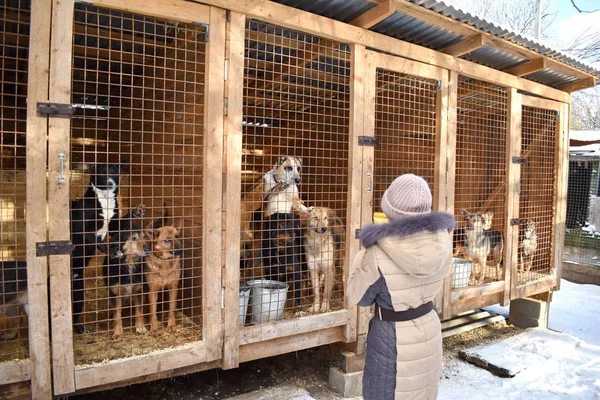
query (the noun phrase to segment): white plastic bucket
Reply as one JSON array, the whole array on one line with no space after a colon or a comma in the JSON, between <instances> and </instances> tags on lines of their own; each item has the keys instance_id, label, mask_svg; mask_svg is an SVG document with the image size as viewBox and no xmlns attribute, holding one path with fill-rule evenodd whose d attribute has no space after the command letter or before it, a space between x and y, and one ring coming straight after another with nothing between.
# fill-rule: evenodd
<instances>
[{"instance_id":1,"label":"white plastic bucket","mask_svg":"<svg viewBox=\"0 0 600 400\"><path fill-rule=\"evenodd\" d=\"M241 286L239 292L239 326L243 326L245 323L248 307L249 300L251 292L251 288Z\"/></svg>"},{"instance_id":2,"label":"white plastic bucket","mask_svg":"<svg viewBox=\"0 0 600 400\"><path fill-rule=\"evenodd\" d=\"M247 286L251 287L250 304L252 322L257 324L274 321L282 319L286 300L287 298L288 284L278 281L259 279L261 280L252 280L247 282Z\"/></svg>"},{"instance_id":3,"label":"white plastic bucket","mask_svg":"<svg viewBox=\"0 0 600 400\"><path fill-rule=\"evenodd\" d=\"M470 277L472 268L472 261L467 259L457 258L452 258L452 275L453 273L452 282L452 288L454 289L467 287L469 282Z\"/></svg>"}]
</instances>

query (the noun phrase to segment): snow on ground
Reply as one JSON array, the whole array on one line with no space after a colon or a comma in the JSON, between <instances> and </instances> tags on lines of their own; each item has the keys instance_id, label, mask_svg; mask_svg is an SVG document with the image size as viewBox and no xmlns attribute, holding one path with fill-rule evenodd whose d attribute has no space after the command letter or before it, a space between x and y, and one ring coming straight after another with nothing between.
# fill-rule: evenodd
<instances>
[{"instance_id":1,"label":"snow on ground","mask_svg":"<svg viewBox=\"0 0 600 400\"><path fill-rule=\"evenodd\" d=\"M513 378L499 378L485 370L457 359L447 359L442 368L442 379L438 396L439 400L464 399L494 399L498 398L519 400L538 399L576 399L581 400L600 399L600 319L598 315L600 308L600 287L593 285L580 285L561 280L561 291L554 293L550 309L550 328L564 332L563 334L550 330L532 329L507 340L510 346L498 347L495 356L507 364L512 360L522 358L528 366ZM491 310L502 314L506 313L506 308L495 306Z\"/></svg>"}]
</instances>

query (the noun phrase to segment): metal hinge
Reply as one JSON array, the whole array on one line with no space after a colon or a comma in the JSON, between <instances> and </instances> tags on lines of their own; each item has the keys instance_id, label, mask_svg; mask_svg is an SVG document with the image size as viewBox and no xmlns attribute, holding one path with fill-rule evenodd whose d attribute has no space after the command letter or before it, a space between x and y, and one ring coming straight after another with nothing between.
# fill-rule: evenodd
<instances>
[{"instance_id":1,"label":"metal hinge","mask_svg":"<svg viewBox=\"0 0 600 400\"><path fill-rule=\"evenodd\" d=\"M198 26L204 27L205 29L205 42L208 43L209 41L209 25L204 23L193 22L193 25Z\"/></svg>"},{"instance_id":2,"label":"metal hinge","mask_svg":"<svg viewBox=\"0 0 600 400\"><path fill-rule=\"evenodd\" d=\"M355 232L355 238L358 239L360 234L361 229L356 229Z\"/></svg>"},{"instance_id":3,"label":"metal hinge","mask_svg":"<svg viewBox=\"0 0 600 400\"><path fill-rule=\"evenodd\" d=\"M512 163L515 164L522 164L526 163L526 159L522 157L518 156L513 156L512 159Z\"/></svg>"},{"instance_id":4,"label":"metal hinge","mask_svg":"<svg viewBox=\"0 0 600 400\"><path fill-rule=\"evenodd\" d=\"M440 92L441 90L441 82L440 80L436 80L435 92Z\"/></svg>"},{"instance_id":5,"label":"metal hinge","mask_svg":"<svg viewBox=\"0 0 600 400\"><path fill-rule=\"evenodd\" d=\"M51 103L37 102L37 112L38 116L47 117L57 117L70 118L73 114L73 108L72 104Z\"/></svg>"},{"instance_id":6,"label":"metal hinge","mask_svg":"<svg viewBox=\"0 0 600 400\"><path fill-rule=\"evenodd\" d=\"M378 141L376 137L366 136L359 136L358 138L358 142L359 146L374 146L378 144Z\"/></svg>"},{"instance_id":7,"label":"metal hinge","mask_svg":"<svg viewBox=\"0 0 600 400\"><path fill-rule=\"evenodd\" d=\"M515 218L510 220L510 225L513 226L518 225L522 225L526 223L527 221L527 219L519 218Z\"/></svg>"},{"instance_id":8,"label":"metal hinge","mask_svg":"<svg viewBox=\"0 0 600 400\"><path fill-rule=\"evenodd\" d=\"M60 241L36 242L36 257L42 257L50 255L64 255L71 254L75 246L74 246L70 240L64 240Z\"/></svg>"}]
</instances>

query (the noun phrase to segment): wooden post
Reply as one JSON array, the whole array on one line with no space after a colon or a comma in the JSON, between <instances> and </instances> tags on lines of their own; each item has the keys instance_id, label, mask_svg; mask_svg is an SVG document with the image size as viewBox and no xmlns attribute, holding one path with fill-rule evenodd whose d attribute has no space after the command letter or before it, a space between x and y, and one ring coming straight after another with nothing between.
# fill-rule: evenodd
<instances>
[{"instance_id":1,"label":"wooden post","mask_svg":"<svg viewBox=\"0 0 600 400\"><path fill-rule=\"evenodd\" d=\"M54 394L58 395L75 392L73 338L71 290L71 280L70 255L57 255L49 257L52 338L52 362ZM70 179L69 175L70 155L70 118L49 118L48 155L48 195L49 223L48 236L49 240L70 240ZM71 103L71 66L74 6L74 2L54 0L52 12L52 27L50 61L50 84L49 101L53 103ZM64 153L64 171L60 170L59 153ZM60 172L64 173L64 182L59 182Z\"/></svg>"},{"instance_id":2,"label":"wooden post","mask_svg":"<svg viewBox=\"0 0 600 400\"><path fill-rule=\"evenodd\" d=\"M510 222L512 218L517 218L519 214L519 195L517 191L518 182L520 178L521 171L520 164L513 164L512 157L521 155L522 99L516 88L510 88L508 92L508 125L506 159L506 179L508 184L506 186L506 219L504 224L506 228L505 236L504 263L504 280L505 284L502 305L507 305L511 299L516 295L517 279L519 225L511 226Z\"/></svg>"},{"instance_id":3,"label":"wooden post","mask_svg":"<svg viewBox=\"0 0 600 400\"><path fill-rule=\"evenodd\" d=\"M435 154L434 186L433 201L433 209L439 211L452 212L448 207L448 202L447 195L449 183L447 175L448 161L448 152L449 98L449 79L447 70L439 69L439 75L440 89L436 97L436 131ZM435 299L435 304L438 309L443 309L444 294L444 290L440 290ZM449 268L451 274L451 265Z\"/></svg>"},{"instance_id":4,"label":"wooden post","mask_svg":"<svg viewBox=\"0 0 600 400\"><path fill-rule=\"evenodd\" d=\"M47 226L46 221L46 167L47 163L46 148L48 129L47 118L37 116L36 103L47 101L49 80L48 72L49 68L51 0L33 0L31 5L30 36L27 94L27 124L26 163L27 167L26 184L26 233L29 345L31 387L31 398L36 399L52 399L52 393L48 314L48 295L47 291L48 277L47 258L36 256L35 243L46 241Z\"/></svg>"},{"instance_id":5,"label":"wooden post","mask_svg":"<svg viewBox=\"0 0 600 400\"><path fill-rule=\"evenodd\" d=\"M344 261L344 289L351 273L351 269L356 255L361 245L355 236L355 231L361 227L362 167L363 169L362 149L358 144L358 137L363 134L364 123L365 47L360 45L352 45L351 80L350 110L349 161L349 186L347 204L346 253ZM344 330L344 338L346 342L356 341L357 333L358 306L349 303L345 296L345 307L348 311L348 322Z\"/></svg>"},{"instance_id":6,"label":"wooden post","mask_svg":"<svg viewBox=\"0 0 600 400\"><path fill-rule=\"evenodd\" d=\"M564 243L566 224L566 214L567 194L568 180L569 156L570 116L570 104L564 103L560 111L559 134L557 138L558 146L557 156L559 161L557 172L556 222L555 227L556 235L555 248L555 265L556 289L560 290L560 283L562 276L562 271L564 248Z\"/></svg>"},{"instance_id":7,"label":"wooden post","mask_svg":"<svg viewBox=\"0 0 600 400\"><path fill-rule=\"evenodd\" d=\"M364 107L363 124L363 136L375 137L376 92L376 65L373 58L374 53L369 52L365 52L364 78L363 83L364 97L363 101ZM373 203L374 173L374 146L366 146L362 148L362 162L363 164L361 182L362 180L361 201L361 226L364 226L372 222ZM357 334L359 335L367 333L370 314L370 308L364 307L359 307L358 314Z\"/></svg>"},{"instance_id":8,"label":"wooden post","mask_svg":"<svg viewBox=\"0 0 600 400\"><path fill-rule=\"evenodd\" d=\"M225 258L223 284L225 292L224 297L224 350L222 368L227 369L239 367L239 311L240 249L241 187L242 135L243 90L244 70L244 55L245 15L230 11L228 26L228 69L226 86L227 94L227 114L225 118L225 126L227 141L226 188L225 249Z\"/></svg>"},{"instance_id":9,"label":"wooden post","mask_svg":"<svg viewBox=\"0 0 600 400\"><path fill-rule=\"evenodd\" d=\"M203 182L204 193L203 208L203 234L202 238L203 260L203 318L204 338L208 352L208 362L222 358L222 342L223 344L221 311L222 297L222 216L223 198L221 194L223 186L223 178L222 174L223 164L224 71L225 57L225 30L226 26L225 11L211 6L210 11L210 38L206 50L206 82L205 86Z\"/></svg>"},{"instance_id":10,"label":"wooden post","mask_svg":"<svg viewBox=\"0 0 600 400\"><path fill-rule=\"evenodd\" d=\"M456 177L456 151L457 129L457 102L458 74L453 71L448 71L449 76L447 93L448 99L448 106L447 117L448 121L447 128L447 135L446 158L447 162L446 181L446 210L450 213L454 214L455 181ZM451 294L452 290L451 285L453 277L452 272L452 268L450 267L444 283L443 292L442 315L442 319L446 320L452 318L452 303Z\"/></svg>"}]
</instances>

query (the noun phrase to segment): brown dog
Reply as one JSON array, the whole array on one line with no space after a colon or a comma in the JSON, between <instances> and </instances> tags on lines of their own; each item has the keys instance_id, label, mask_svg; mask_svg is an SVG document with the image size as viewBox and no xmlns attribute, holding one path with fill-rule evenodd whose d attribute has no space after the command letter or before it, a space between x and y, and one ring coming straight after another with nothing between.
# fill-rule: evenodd
<instances>
[{"instance_id":1,"label":"brown dog","mask_svg":"<svg viewBox=\"0 0 600 400\"><path fill-rule=\"evenodd\" d=\"M164 289L168 290L169 296L169 308L167 330L174 330L176 326L175 319L175 311L177 299L177 294L179 282L182 272L181 262L182 250L181 244L177 237L179 236L182 223L181 221L177 226L163 226L156 228L146 229L145 234L151 246L151 250L150 255L146 258L145 271L145 277L148 288L148 295L151 316L150 321L150 332L154 333L158 331L159 327L157 315L157 310L158 292Z\"/></svg>"}]
</instances>

